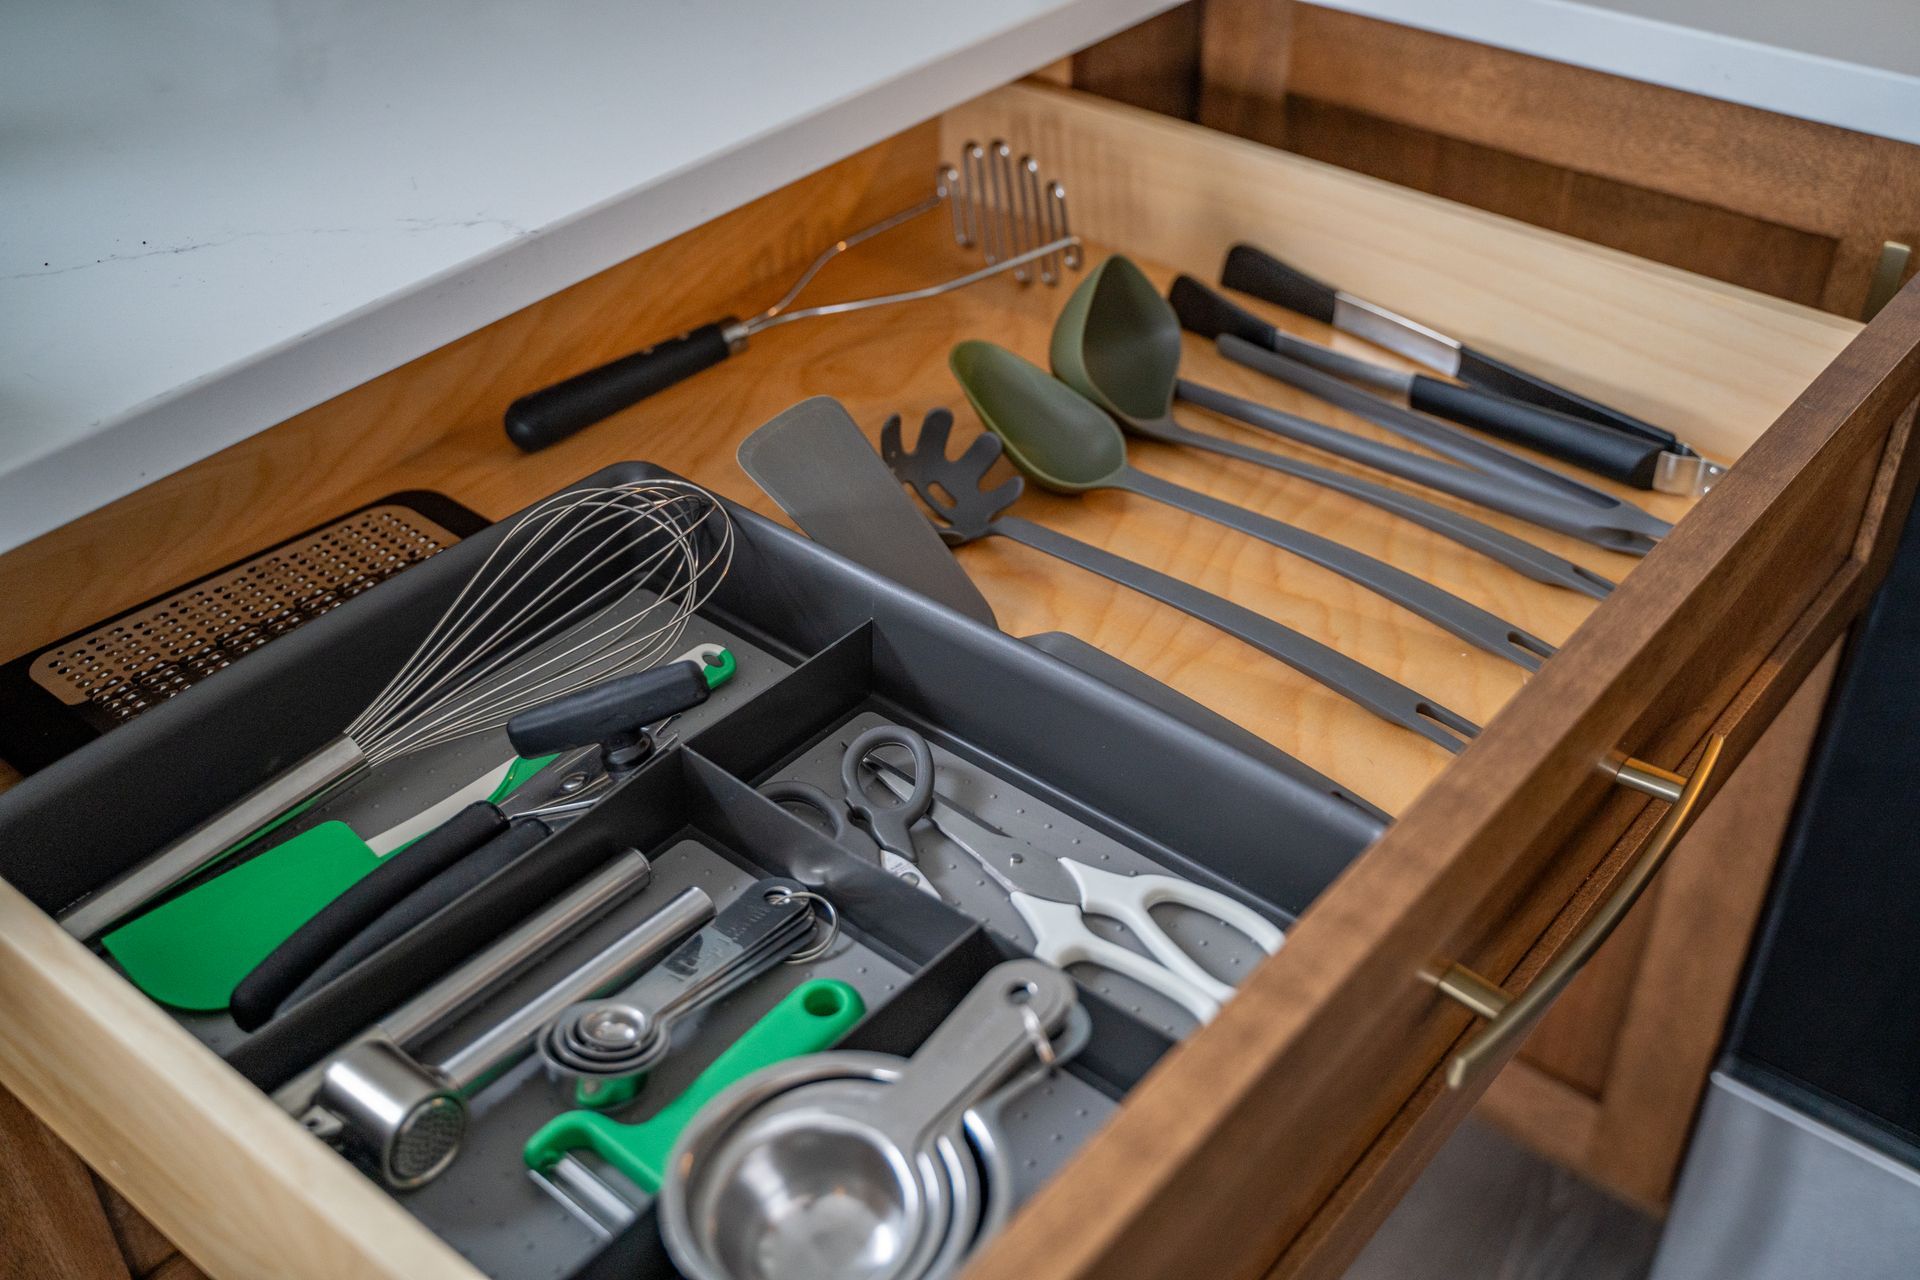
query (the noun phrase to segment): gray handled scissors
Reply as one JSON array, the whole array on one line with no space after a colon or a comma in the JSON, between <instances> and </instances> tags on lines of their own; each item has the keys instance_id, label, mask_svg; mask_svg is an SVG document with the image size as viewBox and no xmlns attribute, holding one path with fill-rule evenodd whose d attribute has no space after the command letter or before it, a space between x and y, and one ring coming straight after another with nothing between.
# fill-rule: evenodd
<instances>
[{"instance_id":1,"label":"gray handled scissors","mask_svg":"<svg viewBox=\"0 0 1920 1280\"><path fill-rule=\"evenodd\" d=\"M888 724L867 729L849 745L839 764L844 803L840 804L819 788L796 780L777 780L760 786L761 794L777 802L797 804L820 814L836 841L845 838L845 811L872 835L878 847L881 868L936 899L942 896L918 865L910 828L927 815L934 798L934 765L927 739L910 728ZM863 766L874 751L887 746L903 747L911 757L910 782L888 787L892 800L874 800L863 784Z\"/></svg>"}]
</instances>

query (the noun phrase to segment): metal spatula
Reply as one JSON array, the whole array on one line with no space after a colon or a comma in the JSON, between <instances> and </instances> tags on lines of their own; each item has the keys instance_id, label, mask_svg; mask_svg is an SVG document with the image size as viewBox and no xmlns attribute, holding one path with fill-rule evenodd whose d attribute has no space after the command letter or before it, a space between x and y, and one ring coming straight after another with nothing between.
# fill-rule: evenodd
<instances>
[{"instance_id":1,"label":"metal spatula","mask_svg":"<svg viewBox=\"0 0 1920 1280\"><path fill-rule=\"evenodd\" d=\"M843 407L831 397L809 398L781 413L743 440L736 455L744 471L787 512L809 537L988 626L998 625L990 606Z\"/></svg>"}]
</instances>

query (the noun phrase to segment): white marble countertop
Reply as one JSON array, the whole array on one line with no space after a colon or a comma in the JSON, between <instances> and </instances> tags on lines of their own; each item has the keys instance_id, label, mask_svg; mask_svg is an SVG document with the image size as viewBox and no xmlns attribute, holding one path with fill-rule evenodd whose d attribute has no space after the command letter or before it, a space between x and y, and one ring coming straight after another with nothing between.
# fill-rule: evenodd
<instances>
[{"instance_id":1,"label":"white marble countertop","mask_svg":"<svg viewBox=\"0 0 1920 1280\"><path fill-rule=\"evenodd\" d=\"M22 0L0 7L0 551L12 547L727 210L1168 7L1170 0L995 0L910 4L881 0L802 4L757 0L417 0L391 4L330 0L262 5L241 0Z\"/></svg>"}]
</instances>

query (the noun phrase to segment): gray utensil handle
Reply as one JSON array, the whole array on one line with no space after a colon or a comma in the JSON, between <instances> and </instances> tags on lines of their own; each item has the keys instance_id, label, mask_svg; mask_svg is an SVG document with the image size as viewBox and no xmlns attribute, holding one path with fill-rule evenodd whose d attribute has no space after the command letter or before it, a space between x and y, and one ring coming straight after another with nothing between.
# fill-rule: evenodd
<instances>
[{"instance_id":1,"label":"gray utensil handle","mask_svg":"<svg viewBox=\"0 0 1920 1280\"><path fill-rule=\"evenodd\" d=\"M1182 380L1177 386L1180 398L1248 425L1316 448L1418 484L1610 550L1643 556L1670 527L1633 508L1627 508L1642 520L1553 498L1534 488L1384 444Z\"/></svg>"},{"instance_id":2,"label":"gray utensil handle","mask_svg":"<svg viewBox=\"0 0 1920 1280\"><path fill-rule=\"evenodd\" d=\"M1570 589L1595 599L1604 599L1616 584L1599 574L1500 529L1422 499L1361 478L1191 430L1168 419L1153 423L1150 436L1258 465L1345 494L1414 523L1481 554L1533 580Z\"/></svg>"},{"instance_id":3,"label":"gray utensil handle","mask_svg":"<svg viewBox=\"0 0 1920 1280\"><path fill-rule=\"evenodd\" d=\"M1532 671L1555 652L1551 644L1445 590L1343 544L1128 467L1117 476L1117 487L1154 499L1274 545L1367 588L1475 646Z\"/></svg>"},{"instance_id":4,"label":"gray utensil handle","mask_svg":"<svg viewBox=\"0 0 1920 1280\"><path fill-rule=\"evenodd\" d=\"M1321 643L1224 598L1019 517L1003 517L992 524L991 531L1120 584L1189 614L1247 643L1390 722L1407 729L1451 751L1459 752L1480 729L1457 713Z\"/></svg>"}]
</instances>

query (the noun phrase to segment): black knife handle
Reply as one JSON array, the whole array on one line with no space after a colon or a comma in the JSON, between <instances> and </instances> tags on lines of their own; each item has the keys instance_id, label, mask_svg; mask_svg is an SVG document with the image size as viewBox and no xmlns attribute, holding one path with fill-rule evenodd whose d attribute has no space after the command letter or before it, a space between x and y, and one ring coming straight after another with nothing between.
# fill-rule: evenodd
<instances>
[{"instance_id":1,"label":"black knife handle","mask_svg":"<svg viewBox=\"0 0 1920 1280\"><path fill-rule=\"evenodd\" d=\"M1472 388L1417 374L1408 392L1410 405L1419 411L1483 431L1499 439L1536 450L1594 473L1645 490L1652 489L1662 445L1597 423Z\"/></svg>"},{"instance_id":2,"label":"black knife handle","mask_svg":"<svg viewBox=\"0 0 1920 1280\"><path fill-rule=\"evenodd\" d=\"M1244 243L1232 246L1223 264L1220 281L1224 287L1262 299L1324 323L1333 324L1338 291L1333 287L1302 272L1260 249Z\"/></svg>"},{"instance_id":3,"label":"black knife handle","mask_svg":"<svg viewBox=\"0 0 1920 1280\"><path fill-rule=\"evenodd\" d=\"M495 805L481 800L462 809L445 823L388 858L338 896L287 937L235 987L228 1009L241 1030L251 1031L266 1023L288 995L339 949L398 902L496 836L507 826Z\"/></svg>"},{"instance_id":4,"label":"black knife handle","mask_svg":"<svg viewBox=\"0 0 1920 1280\"><path fill-rule=\"evenodd\" d=\"M505 413L505 428L510 440L525 452L536 452L725 360L733 351L726 334L739 323L731 316L594 368L514 401Z\"/></svg>"}]
</instances>

